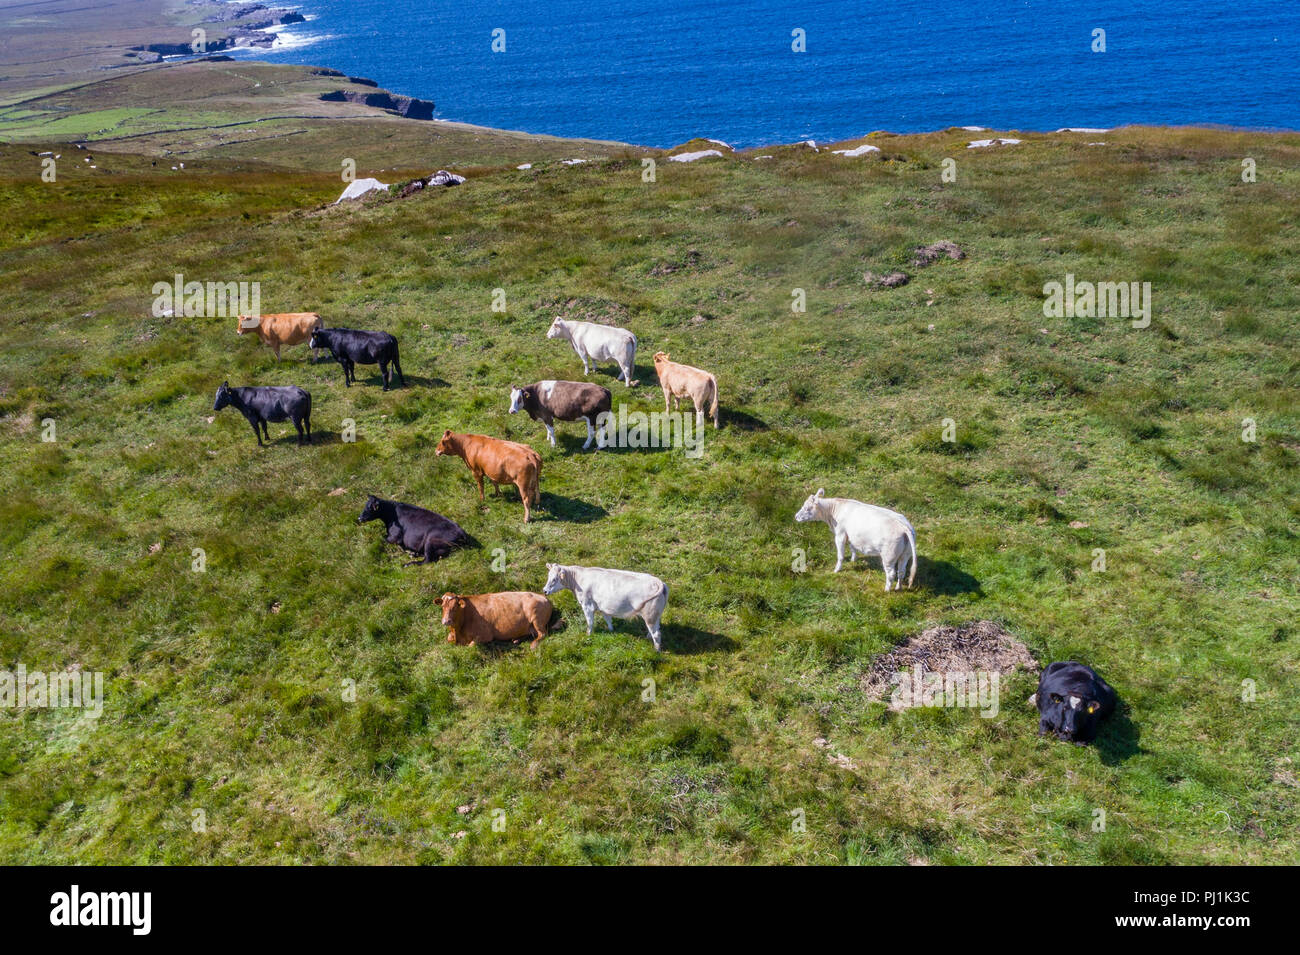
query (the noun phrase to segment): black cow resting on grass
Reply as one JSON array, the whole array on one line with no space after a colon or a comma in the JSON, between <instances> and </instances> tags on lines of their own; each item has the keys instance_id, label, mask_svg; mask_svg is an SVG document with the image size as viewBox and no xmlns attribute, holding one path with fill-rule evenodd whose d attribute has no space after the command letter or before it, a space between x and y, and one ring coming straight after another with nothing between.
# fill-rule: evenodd
<instances>
[{"instance_id":1,"label":"black cow resting on grass","mask_svg":"<svg viewBox=\"0 0 1300 955\"><path fill-rule=\"evenodd\" d=\"M395 337L389 333L341 328L317 328L312 333L308 347L327 349L341 365L345 373L345 383L348 387L355 379L354 364L378 364L383 380L383 390L388 391L391 384L391 377L388 367L390 361L403 387L404 381L398 355L398 343Z\"/></svg>"},{"instance_id":2,"label":"black cow resting on grass","mask_svg":"<svg viewBox=\"0 0 1300 955\"><path fill-rule=\"evenodd\" d=\"M521 387L511 387L510 414L525 410L533 420L542 422L547 431L549 443L555 447L554 420L569 421L586 420L588 437L582 448L587 449L595 438L598 448L605 446L606 436L598 433L595 425L601 413L610 413L612 397L609 389L587 382L545 380Z\"/></svg>"},{"instance_id":3,"label":"black cow resting on grass","mask_svg":"<svg viewBox=\"0 0 1300 955\"><path fill-rule=\"evenodd\" d=\"M218 412L229 405L239 410L251 425L257 438L259 446L263 445L263 435L269 441L267 422L280 422L291 419L297 431L299 444L311 442L311 396L305 389L295 386L257 387L230 387L227 381L222 384L217 391L213 409Z\"/></svg>"},{"instance_id":4,"label":"black cow resting on grass","mask_svg":"<svg viewBox=\"0 0 1300 955\"><path fill-rule=\"evenodd\" d=\"M1100 721L1114 712L1117 699L1115 691L1088 666L1072 661L1051 663L1042 673L1034 700L1040 713L1039 735L1052 734L1060 740L1082 745L1092 742L1098 733Z\"/></svg>"},{"instance_id":5,"label":"black cow resting on grass","mask_svg":"<svg viewBox=\"0 0 1300 955\"><path fill-rule=\"evenodd\" d=\"M379 498L370 495L357 522L363 523L376 519L383 520L387 528L387 543L397 544L407 551L422 556L420 560L409 561L402 566L433 562L447 556L454 547L465 545L470 540L461 527L448 518L421 507Z\"/></svg>"}]
</instances>

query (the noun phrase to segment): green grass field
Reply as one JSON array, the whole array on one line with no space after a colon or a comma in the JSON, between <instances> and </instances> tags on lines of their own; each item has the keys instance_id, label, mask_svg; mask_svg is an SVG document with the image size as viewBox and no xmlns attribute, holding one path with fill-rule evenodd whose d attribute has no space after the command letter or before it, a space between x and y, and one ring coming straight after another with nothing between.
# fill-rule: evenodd
<instances>
[{"instance_id":1,"label":"green grass field","mask_svg":"<svg viewBox=\"0 0 1300 955\"><path fill-rule=\"evenodd\" d=\"M89 155L68 144L0 145L0 194L9 224L0 249L0 669L103 671L105 712L0 709L0 861L28 863L1288 863L1298 858L1300 464L1300 135L1161 129L1023 136L1021 146L967 151L965 132L873 137L884 157L852 159L792 146L685 165L659 161L656 183L642 182L641 150L620 148L581 166L559 164L578 144L444 128L438 150L405 138L381 157L367 124L319 126L304 154L241 155L192 134L183 174L148 149ZM1094 748L1040 740L1028 673L1006 681L995 719L962 708L889 712L861 689L873 659L929 625L996 619L1044 661L1075 658L1095 666L1124 700ZM649 358L658 350L718 373L724 423L695 461L678 451L582 453L583 426L562 424L553 450L539 424L506 414L511 383L582 376L569 346L544 337L554 315L611 321L639 335L638 387L625 390L607 364L590 376L641 411L663 407ZM533 651L450 647L435 600L445 591L540 590L547 560L641 569L671 586L660 656L634 621L588 637L571 593L555 598L567 624ZM153 285L178 273L199 281L260 281L263 311L318 310L330 324L389 329L400 338L407 386L383 394L372 366L347 390L337 364L312 365L300 345L280 363L225 318L152 317ZM886 594L876 559L838 573L827 527L794 524L793 513L816 488L900 509L916 525L921 562L916 590ZM514 492L480 506L467 469L432 452L444 427L523 440L543 454L542 511L527 527ZM459 521L480 544L431 567L413 567L357 516L368 493L428 506ZM314 394L315 446L296 448L288 423L260 450L238 414L210 410L221 380L237 384L301 384ZM1042 286L1069 274L1091 281L1150 281L1154 304L1150 328L1119 318L1045 319ZM336 206L339 158L360 154L393 169L466 171L465 186ZM969 257L913 269L912 248L946 238ZM58 182L42 183L36 151L59 151ZM909 271L903 288L869 287L863 274ZM944 157L957 159L957 182L940 181ZM1241 181L1244 157L1257 161L1258 182Z\"/></svg>"}]
</instances>

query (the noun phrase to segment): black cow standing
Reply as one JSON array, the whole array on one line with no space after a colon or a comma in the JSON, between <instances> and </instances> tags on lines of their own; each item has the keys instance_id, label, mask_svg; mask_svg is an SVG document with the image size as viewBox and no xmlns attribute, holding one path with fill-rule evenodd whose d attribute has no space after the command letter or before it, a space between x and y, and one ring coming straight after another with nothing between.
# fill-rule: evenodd
<instances>
[{"instance_id":1,"label":"black cow standing","mask_svg":"<svg viewBox=\"0 0 1300 955\"><path fill-rule=\"evenodd\" d=\"M280 422L291 419L297 431L299 444L311 443L311 396L305 389L295 386L253 387L231 387L227 381L222 384L217 391L213 409L218 412L229 405L240 411L252 427L259 445L263 445L263 435L269 441L267 422Z\"/></svg>"},{"instance_id":2,"label":"black cow standing","mask_svg":"<svg viewBox=\"0 0 1300 955\"><path fill-rule=\"evenodd\" d=\"M349 387L355 380L354 364L378 364L383 378L383 390L388 391L391 384L391 375L388 367L390 362L404 387L404 378L400 365L397 339L389 333L341 328L318 328L312 332L309 345L312 349L326 348L342 366L345 374L345 384Z\"/></svg>"},{"instance_id":3,"label":"black cow standing","mask_svg":"<svg viewBox=\"0 0 1300 955\"><path fill-rule=\"evenodd\" d=\"M1093 741L1099 729L1100 722L1114 711L1117 700L1116 692L1088 666L1072 661L1052 662L1042 673L1034 699L1040 714L1039 735L1051 734L1060 740L1085 745Z\"/></svg>"},{"instance_id":4,"label":"black cow standing","mask_svg":"<svg viewBox=\"0 0 1300 955\"><path fill-rule=\"evenodd\" d=\"M470 540L461 527L452 520L434 512L417 506L380 498L370 495L358 520L358 524L377 519L383 520L387 528L386 540L422 557L418 560L409 561L402 566L434 562L449 555L453 548L467 544Z\"/></svg>"}]
</instances>

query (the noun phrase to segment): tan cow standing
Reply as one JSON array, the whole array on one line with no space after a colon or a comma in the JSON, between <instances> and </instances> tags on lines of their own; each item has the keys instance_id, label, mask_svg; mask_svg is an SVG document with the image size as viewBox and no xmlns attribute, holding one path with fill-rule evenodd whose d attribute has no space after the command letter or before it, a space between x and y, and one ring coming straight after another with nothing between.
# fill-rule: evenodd
<instances>
[{"instance_id":1,"label":"tan cow standing","mask_svg":"<svg viewBox=\"0 0 1300 955\"><path fill-rule=\"evenodd\" d=\"M538 453L526 445L482 435L454 433L447 429L435 449L435 455L453 454L461 457L473 475L478 486L481 502L484 498L483 480L485 476L493 482L499 496L501 483L513 484L519 489L525 512L524 522L530 521L531 506L540 504L539 482L542 459Z\"/></svg>"},{"instance_id":2,"label":"tan cow standing","mask_svg":"<svg viewBox=\"0 0 1300 955\"><path fill-rule=\"evenodd\" d=\"M443 612L442 621L449 631L447 641L456 645L487 644L497 641L517 641L530 635L534 637L530 646L535 649L557 619L554 606L544 595L530 592L499 592L475 595L445 594L440 599Z\"/></svg>"},{"instance_id":3,"label":"tan cow standing","mask_svg":"<svg viewBox=\"0 0 1300 955\"><path fill-rule=\"evenodd\" d=\"M718 390L715 375L701 369L671 361L666 352L657 352L654 356L654 365L663 391L665 402L665 412L669 411L670 397L674 409L678 408L681 397L690 397L696 409L697 427L701 426L706 411L711 415L716 430L719 425Z\"/></svg>"},{"instance_id":4,"label":"tan cow standing","mask_svg":"<svg viewBox=\"0 0 1300 955\"><path fill-rule=\"evenodd\" d=\"M318 328L323 328L323 322L318 313L281 313L256 316L239 316L237 327L237 334L242 335L251 330L255 330L262 342L273 350L277 361L280 360L280 346L290 346L309 340L313 331ZM313 362L317 357L317 350L312 348Z\"/></svg>"}]
</instances>

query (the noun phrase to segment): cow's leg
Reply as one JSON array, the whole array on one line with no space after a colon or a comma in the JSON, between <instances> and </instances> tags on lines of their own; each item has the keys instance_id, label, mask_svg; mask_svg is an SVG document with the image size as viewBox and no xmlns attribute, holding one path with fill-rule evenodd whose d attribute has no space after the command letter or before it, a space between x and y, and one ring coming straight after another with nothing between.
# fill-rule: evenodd
<instances>
[{"instance_id":1,"label":"cow's leg","mask_svg":"<svg viewBox=\"0 0 1300 955\"><path fill-rule=\"evenodd\" d=\"M254 419L249 419L249 422L253 429L259 446L263 445L262 437L258 422Z\"/></svg>"},{"instance_id":2,"label":"cow's leg","mask_svg":"<svg viewBox=\"0 0 1300 955\"><path fill-rule=\"evenodd\" d=\"M544 423L547 431L549 444L553 447L556 446L554 423Z\"/></svg>"},{"instance_id":3,"label":"cow's leg","mask_svg":"<svg viewBox=\"0 0 1300 955\"><path fill-rule=\"evenodd\" d=\"M270 441L269 432L266 420L261 420L261 427L265 438L268 443Z\"/></svg>"},{"instance_id":4,"label":"cow's leg","mask_svg":"<svg viewBox=\"0 0 1300 955\"><path fill-rule=\"evenodd\" d=\"M473 474L476 481L480 496L480 501L484 501L484 494L483 473L476 470Z\"/></svg>"},{"instance_id":5,"label":"cow's leg","mask_svg":"<svg viewBox=\"0 0 1300 955\"><path fill-rule=\"evenodd\" d=\"M535 637L530 645L530 649L536 649L543 638L547 634L549 627L549 619L542 619L542 615L540 610L534 612L530 619L531 627Z\"/></svg>"},{"instance_id":6,"label":"cow's leg","mask_svg":"<svg viewBox=\"0 0 1300 955\"><path fill-rule=\"evenodd\" d=\"M612 633L613 632L612 619L610 615L606 613L601 613L605 621L607 626L607 630Z\"/></svg>"},{"instance_id":7,"label":"cow's leg","mask_svg":"<svg viewBox=\"0 0 1300 955\"><path fill-rule=\"evenodd\" d=\"M303 418L306 431L306 442L311 445L311 425L309 413Z\"/></svg>"},{"instance_id":8,"label":"cow's leg","mask_svg":"<svg viewBox=\"0 0 1300 955\"><path fill-rule=\"evenodd\" d=\"M837 534L835 537L835 542L837 557L837 561L835 566L833 572L839 572L841 568L843 559L844 548L847 541L847 535Z\"/></svg>"},{"instance_id":9,"label":"cow's leg","mask_svg":"<svg viewBox=\"0 0 1300 955\"><path fill-rule=\"evenodd\" d=\"M298 433L298 441L299 445L303 444L305 434L301 418L297 418L292 421Z\"/></svg>"},{"instance_id":10,"label":"cow's leg","mask_svg":"<svg viewBox=\"0 0 1300 955\"><path fill-rule=\"evenodd\" d=\"M584 604L581 608L585 618L588 636L592 634L593 630L595 615L595 610L594 605L588 604Z\"/></svg>"},{"instance_id":11,"label":"cow's leg","mask_svg":"<svg viewBox=\"0 0 1300 955\"><path fill-rule=\"evenodd\" d=\"M383 390L385 391L389 390L389 372L387 362L382 361L379 363L380 367L381 377L383 384Z\"/></svg>"},{"instance_id":12,"label":"cow's leg","mask_svg":"<svg viewBox=\"0 0 1300 955\"><path fill-rule=\"evenodd\" d=\"M665 405L664 410L667 414L670 410L671 395L669 390L666 386L662 388Z\"/></svg>"},{"instance_id":13,"label":"cow's leg","mask_svg":"<svg viewBox=\"0 0 1300 955\"><path fill-rule=\"evenodd\" d=\"M275 355L276 361L279 362L281 357L280 354L280 343L276 342L273 346L273 351Z\"/></svg>"},{"instance_id":14,"label":"cow's leg","mask_svg":"<svg viewBox=\"0 0 1300 955\"><path fill-rule=\"evenodd\" d=\"M521 477L515 482L524 505L524 522L529 523L531 515L531 510L530 506L531 498L526 478Z\"/></svg>"},{"instance_id":15,"label":"cow's leg","mask_svg":"<svg viewBox=\"0 0 1300 955\"><path fill-rule=\"evenodd\" d=\"M645 614L642 618L647 627L648 634L657 653L661 649L661 642L660 621L649 614Z\"/></svg>"},{"instance_id":16,"label":"cow's leg","mask_svg":"<svg viewBox=\"0 0 1300 955\"><path fill-rule=\"evenodd\" d=\"M620 364L621 373L621 377L625 384L625 387L631 387L631 380L630 376L631 370L631 366L629 365Z\"/></svg>"},{"instance_id":17,"label":"cow's leg","mask_svg":"<svg viewBox=\"0 0 1300 955\"><path fill-rule=\"evenodd\" d=\"M494 497L501 497L500 487L499 483L494 479L490 479L493 484L494 488Z\"/></svg>"},{"instance_id":18,"label":"cow's leg","mask_svg":"<svg viewBox=\"0 0 1300 955\"><path fill-rule=\"evenodd\" d=\"M594 440L596 432L591 422L590 418L583 418L587 426L587 439L582 448L584 451L588 449Z\"/></svg>"}]
</instances>

